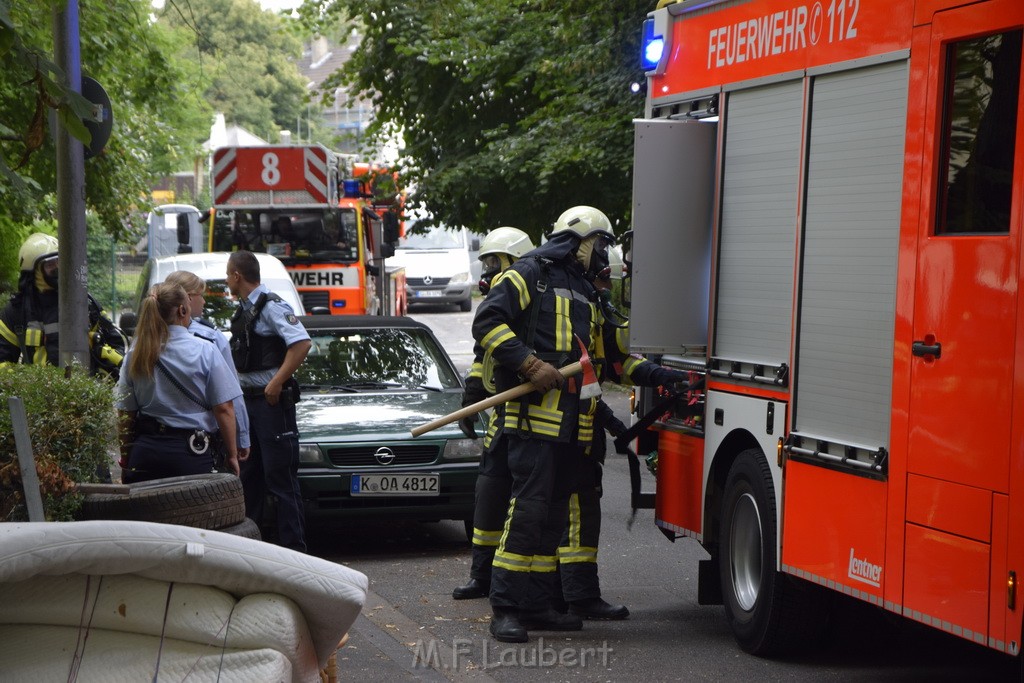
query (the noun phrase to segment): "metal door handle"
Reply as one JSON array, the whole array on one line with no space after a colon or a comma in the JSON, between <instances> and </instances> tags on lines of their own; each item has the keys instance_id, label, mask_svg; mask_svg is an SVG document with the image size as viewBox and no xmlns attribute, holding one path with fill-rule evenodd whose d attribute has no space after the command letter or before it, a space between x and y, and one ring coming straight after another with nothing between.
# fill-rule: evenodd
<instances>
[{"instance_id":1,"label":"metal door handle","mask_svg":"<svg viewBox=\"0 0 1024 683\"><path fill-rule=\"evenodd\" d=\"M941 343L937 342L930 344L923 341L914 341L912 344L912 351L913 355L922 357L927 356L931 356L937 359L941 357Z\"/></svg>"}]
</instances>

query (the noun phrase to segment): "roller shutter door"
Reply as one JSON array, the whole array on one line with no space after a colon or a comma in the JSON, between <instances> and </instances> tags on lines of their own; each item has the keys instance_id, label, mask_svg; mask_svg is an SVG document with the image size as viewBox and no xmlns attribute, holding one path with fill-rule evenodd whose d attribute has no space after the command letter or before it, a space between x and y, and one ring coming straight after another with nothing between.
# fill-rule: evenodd
<instances>
[{"instance_id":1,"label":"roller shutter door","mask_svg":"<svg viewBox=\"0 0 1024 683\"><path fill-rule=\"evenodd\" d=\"M888 447L890 425L895 294L906 118L907 64L903 61L822 76L813 81L797 358L795 366L794 430L860 445Z\"/></svg>"},{"instance_id":2,"label":"roller shutter door","mask_svg":"<svg viewBox=\"0 0 1024 683\"><path fill-rule=\"evenodd\" d=\"M801 80L733 92L729 96L726 117L719 258L713 357L779 365L790 361L795 237L797 222L803 93Z\"/></svg>"}]
</instances>

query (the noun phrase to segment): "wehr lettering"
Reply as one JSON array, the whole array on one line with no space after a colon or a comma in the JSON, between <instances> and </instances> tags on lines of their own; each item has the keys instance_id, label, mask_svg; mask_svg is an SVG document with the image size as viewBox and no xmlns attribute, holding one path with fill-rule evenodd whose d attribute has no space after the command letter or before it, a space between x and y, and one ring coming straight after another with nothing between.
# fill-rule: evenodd
<instances>
[{"instance_id":1,"label":"wehr lettering","mask_svg":"<svg viewBox=\"0 0 1024 683\"><path fill-rule=\"evenodd\" d=\"M342 270L325 270L311 269L313 270L290 271L290 275L297 288L308 287L341 287L345 286L345 272Z\"/></svg>"}]
</instances>

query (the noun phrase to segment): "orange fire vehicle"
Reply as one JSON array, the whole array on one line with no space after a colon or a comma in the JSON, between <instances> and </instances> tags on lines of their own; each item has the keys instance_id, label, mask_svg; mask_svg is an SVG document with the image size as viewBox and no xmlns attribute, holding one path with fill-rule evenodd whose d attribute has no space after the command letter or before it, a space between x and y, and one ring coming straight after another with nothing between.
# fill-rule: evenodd
<instances>
[{"instance_id":1,"label":"orange fire vehicle","mask_svg":"<svg viewBox=\"0 0 1024 683\"><path fill-rule=\"evenodd\" d=\"M217 148L213 154L212 181L215 222L210 234L210 250L222 251L245 249L273 254L285 264L308 313L355 314L404 313L404 275L391 273L385 266L386 257L392 255L400 230L400 205L393 196L384 202L374 198L370 176L355 177L347 158L315 144Z\"/></svg>"},{"instance_id":2,"label":"orange fire vehicle","mask_svg":"<svg viewBox=\"0 0 1024 683\"><path fill-rule=\"evenodd\" d=\"M656 523L669 538L693 537L711 553L699 570L701 603L722 602L735 637L745 651L765 655L786 651L816 635L833 590L1013 656L1021 651L1024 555L1024 503L1024 297L1020 294L1024 191L1024 135L1021 131L1023 2L1016 0L663 0L644 25L645 115L635 122L631 348L706 379L700 395L674 404L654 425L657 455Z\"/></svg>"}]
</instances>

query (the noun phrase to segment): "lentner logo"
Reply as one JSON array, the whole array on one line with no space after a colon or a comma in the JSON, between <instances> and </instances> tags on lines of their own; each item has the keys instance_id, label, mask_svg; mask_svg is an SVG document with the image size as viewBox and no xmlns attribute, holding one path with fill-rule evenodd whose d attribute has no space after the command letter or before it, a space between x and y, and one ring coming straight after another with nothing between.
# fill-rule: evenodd
<instances>
[{"instance_id":1,"label":"lentner logo","mask_svg":"<svg viewBox=\"0 0 1024 683\"><path fill-rule=\"evenodd\" d=\"M868 559L859 559L855 557L854 549L851 546L848 574L850 578L876 587L880 587L880 580L882 572L882 566L873 564Z\"/></svg>"}]
</instances>

